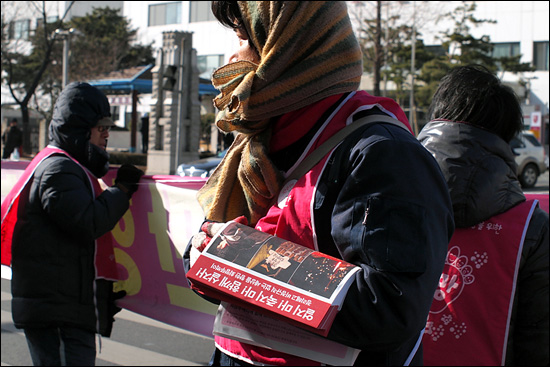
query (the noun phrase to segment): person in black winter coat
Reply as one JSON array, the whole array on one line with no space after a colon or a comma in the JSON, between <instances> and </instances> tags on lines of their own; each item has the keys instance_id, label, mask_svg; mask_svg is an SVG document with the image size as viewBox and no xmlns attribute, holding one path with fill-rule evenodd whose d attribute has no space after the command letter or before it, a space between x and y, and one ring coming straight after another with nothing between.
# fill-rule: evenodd
<instances>
[{"instance_id":1,"label":"person in black winter coat","mask_svg":"<svg viewBox=\"0 0 550 367\"><path fill-rule=\"evenodd\" d=\"M509 142L524 128L520 104L513 91L485 68L473 65L454 68L442 80L434 96L430 109L430 121L419 134L418 139L433 154L443 171L450 193L454 211L454 217L457 228L467 229L513 210L526 200L516 174L517 166ZM531 217L525 223L526 229L523 247L516 250L504 246L506 242L502 238L497 245L498 252L504 253L514 251L519 252L517 265L504 268L499 261L500 270L489 273L496 288L502 282L503 274L517 274L517 279L513 286L512 306L509 324L501 325L502 330L509 328L507 338L499 345L502 361L507 365L549 365L549 216L541 208L535 207ZM437 364L456 365L456 361L450 357L451 353L468 357L471 364L481 364L479 355L472 355L471 350L452 350L439 348L440 359L432 362ZM494 308L508 310L509 302L490 301ZM484 239L483 244L475 249L482 255L490 244ZM479 310L471 305L464 311L466 315L476 314ZM474 269L475 282L480 281L481 273ZM497 336L493 334L488 340ZM490 328L490 323L484 326Z\"/></svg>"},{"instance_id":2,"label":"person in black winter coat","mask_svg":"<svg viewBox=\"0 0 550 367\"><path fill-rule=\"evenodd\" d=\"M95 365L95 333L110 336L114 313L119 311L114 301L125 294L113 294L113 279L98 279L96 254L102 239L111 231L129 207L129 201L143 172L134 166L124 165L119 169L114 186L101 190L97 180L108 172L109 164L106 149L111 123L109 102L101 91L86 83L75 82L68 85L62 92L57 100L49 129L50 145L37 155L43 160L29 164L35 169L30 174L30 180L21 193L12 243L12 314L15 326L24 329L34 365Z\"/></svg>"},{"instance_id":3,"label":"person in black winter coat","mask_svg":"<svg viewBox=\"0 0 550 367\"><path fill-rule=\"evenodd\" d=\"M22 131L18 128L17 123L17 119L13 118L10 122L10 126L4 133L2 136L2 140L4 147L2 158L5 159L9 159L11 154L16 148L20 149L23 141Z\"/></svg>"}]
</instances>

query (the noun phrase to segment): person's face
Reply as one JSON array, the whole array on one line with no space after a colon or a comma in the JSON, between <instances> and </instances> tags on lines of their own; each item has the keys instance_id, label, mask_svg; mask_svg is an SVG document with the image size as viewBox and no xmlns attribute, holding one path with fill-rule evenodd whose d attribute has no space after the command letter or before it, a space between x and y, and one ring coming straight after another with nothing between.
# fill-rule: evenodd
<instances>
[{"instance_id":1,"label":"person's face","mask_svg":"<svg viewBox=\"0 0 550 367\"><path fill-rule=\"evenodd\" d=\"M260 57L255 49L249 41L248 36L246 32L243 27L235 28L235 33L239 40L239 47L235 53L230 57L229 61L230 63L240 61L249 61L259 65L260 61Z\"/></svg>"},{"instance_id":2,"label":"person's face","mask_svg":"<svg viewBox=\"0 0 550 367\"><path fill-rule=\"evenodd\" d=\"M91 127L91 132L90 143L91 143L104 149L105 150L107 145L107 141L109 137L110 126L96 126L92 128Z\"/></svg>"}]
</instances>

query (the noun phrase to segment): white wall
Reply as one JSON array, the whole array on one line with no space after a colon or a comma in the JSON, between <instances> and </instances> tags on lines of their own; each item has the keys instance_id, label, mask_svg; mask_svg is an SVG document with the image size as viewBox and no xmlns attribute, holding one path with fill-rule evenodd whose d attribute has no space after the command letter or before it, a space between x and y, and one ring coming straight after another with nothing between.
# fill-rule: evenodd
<instances>
[{"instance_id":1,"label":"white wall","mask_svg":"<svg viewBox=\"0 0 550 367\"><path fill-rule=\"evenodd\" d=\"M154 48L162 47L162 32L177 30L193 32L193 46L199 55L223 55L226 63L238 46L238 42L233 31L222 26L216 21L189 23L189 1L182 1L181 14L182 24L148 27L148 12L150 4L166 3L169 1L101 1L95 2L77 1L72 12L78 13L95 7L108 5L114 7L123 6L122 14L130 21L131 27L137 29L137 42L143 44L154 42ZM471 29L472 34L477 37L486 34L491 37L492 42L519 42L523 56L522 62L531 62L533 55L533 41L549 41L549 1L477 1L476 18L497 20L496 24L485 24ZM441 31L453 27L453 22L449 20L435 24L437 18L461 5L461 1L411 1L407 2L383 2L392 7L399 7L399 13L403 22L411 23L413 4L416 10L415 21L426 45L438 44L434 37ZM547 70L530 73L524 73L522 78L537 78L531 80L533 92L548 106L549 100L549 74ZM2 1L3 10L7 8L19 19L30 17L36 19L37 15L31 13L33 8L28 2L19 2ZM46 1L50 14L62 13L69 2ZM349 1L350 15L353 6L363 3L365 11L372 11L373 2L356 2ZM517 82L518 76L507 72L503 79L509 82ZM382 15L385 16L386 7L382 7Z\"/></svg>"},{"instance_id":2,"label":"white wall","mask_svg":"<svg viewBox=\"0 0 550 367\"><path fill-rule=\"evenodd\" d=\"M238 41L233 31L220 25L217 21L199 22L189 23L189 1L182 1L182 12L181 16L182 24L175 24L148 27L148 10L150 4L163 3L167 1L125 1L123 10L124 14L131 22L131 26L138 29L137 42L144 44L148 44L154 41L153 46L157 49L162 47L162 32L178 30L193 33L193 46L197 51L197 55L219 55L223 53L226 63L238 46Z\"/></svg>"},{"instance_id":3,"label":"white wall","mask_svg":"<svg viewBox=\"0 0 550 367\"><path fill-rule=\"evenodd\" d=\"M484 23L479 26L469 29L473 36L478 37L489 34L493 43L506 42L519 42L526 43L534 41L549 41L549 1L477 1L475 16L478 19L496 20L497 24ZM455 26L447 19L445 22L431 23L421 30L424 36L424 44L437 44L435 37L439 31L443 31ZM441 1L437 2L430 2L440 14L451 11L461 5L462 1ZM532 52L526 53L521 45L524 56L524 62L532 60Z\"/></svg>"},{"instance_id":4,"label":"white wall","mask_svg":"<svg viewBox=\"0 0 550 367\"><path fill-rule=\"evenodd\" d=\"M472 30L473 35L489 34L492 42L520 42L520 52L522 56L522 62L533 62L533 42L540 41L548 41L550 37L549 24L549 1L510 1L506 2L496 1L481 1L476 3L478 7L476 11L477 18L498 20L497 24L486 24L483 29L476 29ZM548 111L549 95L549 71L537 71L529 73L524 73L524 77L531 78L531 87L533 92L546 106L546 112ZM502 78L507 81L517 80L519 76L508 73Z\"/></svg>"},{"instance_id":5,"label":"white wall","mask_svg":"<svg viewBox=\"0 0 550 367\"><path fill-rule=\"evenodd\" d=\"M495 20L497 23L484 23L479 26L470 28L471 35L478 37L489 35L492 43L515 42L520 42L521 62L533 62L533 41L549 41L549 16L550 2L546 1L477 1L475 15L477 19ZM549 94L549 71L536 71L534 72L526 72L521 75L508 72L502 77L505 82L517 83L519 78L531 79L531 88L533 92L546 106L548 112ZM437 44L435 37L439 31L450 29L454 25L448 21L440 22L422 30L425 44ZM463 3L459 1L437 2L441 12L446 11L451 11Z\"/></svg>"},{"instance_id":6,"label":"white wall","mask_svg":"<svg viewBox=\"0 0 550 367\"><path fill-rule=\"evenodd\" d=\"M470 33L477 38L487 34L493 43L520 42L521 62L533 62L533 42L549 40L549 1L476 1L475 18L480 19L496 20L496 23L484 23L478 26L472 26ZM452 11L463 4L462 1L411 1L407 2L384 2L382 9L382 17L386 17L388 13L391 15L400 14L400 23L413 24L413 6L416 10L414 21L423 40L425 45L436 45L441 43L436 39L440 32L454 29L454 21L447 18L442 18L443 15ZM536 71L517 74L507 72L503 75L498 74L506 82L515 85L515 89L523 89L518 87L518 79L531 80L531 89L541 102L543 113L548 113L549 95L549 71ZM373 18L374 2L362 2L348 1L348 8L353 21L359 12L363 18L368 17ZM526 116L526 124L530 118Z\"/></svg>"}]
</instances>

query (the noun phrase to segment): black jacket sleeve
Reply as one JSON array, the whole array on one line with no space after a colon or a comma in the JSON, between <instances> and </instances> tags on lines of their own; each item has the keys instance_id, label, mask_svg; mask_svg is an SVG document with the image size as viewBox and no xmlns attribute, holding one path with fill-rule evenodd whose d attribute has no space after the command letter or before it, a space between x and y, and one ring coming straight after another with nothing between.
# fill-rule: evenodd
<instances>
[{"instance_id":1,"label":"black jacket sleeve","mask_svg":"<svg viewBox=\"0 0 550 367\"><path fill-rule=\"evenodd\" d=\"M35 176L34 188L38 190L42 208L55 223L59 227L70 233L90 239L96 239L111 230L129 208L129 200L122 190L115 187L109 187L95 199L86 173L69 158L61 156L55 156L49 158L38 166Z\"/></svg>"},{"instance_id":2,"label":"black jacket sleeve","mask_svg":"<svg viewBox=\"0 0 550 367\"><path fill-rule=\"evenodd\" d=\"M506 365L529 365L536 366L549 364L549 314L550 310L549 299L549 241L549 220L548 213L537 207L532 217L525 238L519 270L512 317L510 324L510 330L506 360Z\"/></svg>"},{"instance_id":3,"label":"black jacket sleeve","mask_svg":"<svg viewBox=\"0 0 550 367\"><path fill-rule=\"evenodd\" d=\"M323 175L316 195L314 216L320 251L336 256L361 267L330 332L329 338L364 351L388 352L410 344L414 345L424 327L437 283L442 271L448 244L454 230L452 208L447 188L439 167L429 152L424 149L411 134L391 125L379 124L362 129L359 141L351 145L344 142L336 151Z\"/></svg>"}]
</instances>

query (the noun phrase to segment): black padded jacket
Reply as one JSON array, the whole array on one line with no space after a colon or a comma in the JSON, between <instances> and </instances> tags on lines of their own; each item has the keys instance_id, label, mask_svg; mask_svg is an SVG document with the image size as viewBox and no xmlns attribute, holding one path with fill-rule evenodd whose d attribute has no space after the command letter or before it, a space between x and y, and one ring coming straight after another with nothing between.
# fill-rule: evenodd
<instances>
[{"instance_id":1,"label":"black padded jacket","mask_svg":"<svg viewBox=\"0 0 550 367\"><path fill-rule=\"evenodd\" d=\"M421 142L434 156L440 165L448 185L454 211L455 221L457 228L469 227L506 211L526 200L516 175L517 167L513 154L508 144L496 135L469 124L446 121L432 121L424 127L418 137ZM549 341L549 218L547 213L537 207L529 224L521 256L519 271L512 313L505 365L549 365L548 345Z\"/></svg>"},{"instance_id":2,"label":"black padded jacket","mask_svg":"<svg viewBox=\"0 0 550 367\"><path fill-rule=\"evenodd\" d=\"M425 324L433 295L442 270L449 241L454 231L451 202L445 182L437 163L428 151L422 147L413 135L392 124L376 123L361 128L346 138L333 152L318 184L314 200L314 221L319 251L345 260L361 267L331 328L328 338L361 350L354 365L403 365L410 356L410 365L422 365L422 347L413 353ZM302 139L271 157L279 169L285 171L294 164L317 129L317 125ZM366 114L381 114L381 110L373 109L354 114L354 121ZM184 256L185 268L189 268L189 250ZM328 110L320 120L321 124L332 110ZM368 220L365 218L367 207L369 211Z\"/></svg>"},{"instance_id":3,"label":"black padded jacket","mask_svg":"<svg viewBox=\"0 0 550 367\"><path fill-rule=\"evenodd\" d=\"M109 336L112 325L112 282L101 279L95 280L94 254L95 240L113 228L129 207L129 199L123 191L116 187L107 188L102 194L95 198L87 175L83 168L65 155L52 155L39 164L31 180L22 193L21 200L26 200L26 205L20 205L12 243L12 314L15 326L19 328L30 328L72 326ZM108 165L108 155L89 144L90 129L101 117L110 115L106 97L87 95L98 92L75 82L66 88L65 99L58 100L50 128L50 144L66 151L99 177ZM80 97L97 103L76 103Z\"/></svg>"}]
</instances>

